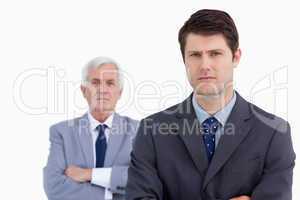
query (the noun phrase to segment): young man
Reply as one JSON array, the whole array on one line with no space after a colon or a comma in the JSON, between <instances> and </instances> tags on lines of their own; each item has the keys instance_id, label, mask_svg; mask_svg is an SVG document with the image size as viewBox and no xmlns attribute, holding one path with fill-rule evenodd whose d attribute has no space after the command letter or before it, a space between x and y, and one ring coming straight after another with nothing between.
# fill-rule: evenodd
<instances>
[{"instance_id":1,"label":"young man","mask_svg":"<svg viewBox=\"0 0 300 200\"><path fill-rule=\"evenodd\" d=\"M122 92L123 83L120 70L116 62L110 58L98 57L89 62L83 69L83 81L81 87L82 92L89 105L89 109L87 113L79 118L61 122L50 127L50 138L51 146L47 165L44 169L44 188L49 200L93 200L124 199L125 186L127 181L127 171L130 159L130 153L132 149L132 141L135 136L138 122L128 117L122 116L115 112L115 108Z\"/></svg>"},{"instance_id":2,"label":"young man","mask_svg":"<svg viewBox=\"0 0 300 200\"><path fill-rule=\"evenodd\" d=\"M179 42L189 81L193 89L193 93L183 102L146 118L142 121L134 144L128 176L127 191L127 200L149 199L166 200L229 200L292 200L292 179L295 156L292 145L289 124L284 120L264 111L242 98L233 88L233 71L240 61L241 56L238 33L232 18L226 13L222 11L205 9L197 11L184 24L179 33Z\"/></svg>"}]
</instances>

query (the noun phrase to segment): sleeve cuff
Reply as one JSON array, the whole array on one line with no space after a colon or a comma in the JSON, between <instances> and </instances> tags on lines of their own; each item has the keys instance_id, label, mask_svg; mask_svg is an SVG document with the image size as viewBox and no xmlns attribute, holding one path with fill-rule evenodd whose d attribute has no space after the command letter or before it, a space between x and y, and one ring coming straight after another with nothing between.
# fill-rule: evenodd
<instances>
[{"instance_id":1,"label":"sleeve cuff","mask_svg":"<svg viewBox=\"0 0 300 200\"><path fill-rule=\"evenodd\" d=\"M107 188L110 188L111 184L111 174L112 168L93 168L92 171L92 178L91 183L93 184Z\"/></svg>"}]
</instances>

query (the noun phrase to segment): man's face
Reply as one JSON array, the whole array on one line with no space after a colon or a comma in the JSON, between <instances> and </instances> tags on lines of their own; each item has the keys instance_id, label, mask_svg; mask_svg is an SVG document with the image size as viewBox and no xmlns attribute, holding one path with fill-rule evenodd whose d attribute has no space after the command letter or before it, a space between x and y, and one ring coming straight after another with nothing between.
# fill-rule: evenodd
<instances>
[{"instance_id":1,"label":"man's face","mask_svg":"<svg viewBox=\"0 0 300 200\"><path fill-rule=\"evenodd\" d=\"M109 112L114 111L116 105L121 95L121 90L118 77L118 72L116 66L112 64L103 64L100 68L92 69L88 70L88 82L86 85L82 85L81 88L82 92L88 103L91 110L101 112Z\"/></svg>"},{"instance_id":2,"label":"man's face","mask_svg":"<svg viewBox=\"0 0 300 200\"><path fill-rule=\"evenodd\" d=\"M233 56L232 53L223 35L219 34L208 36L197 34L189 33L186 38L185 55L185 62L187 74L191 85L196 93L196 94L206 96L214 96L219 95L229 88L232 88L233 74L233 68L236 67L240 59L241 53L239 49L238 49Z\"/></svg>"}]
</instances>

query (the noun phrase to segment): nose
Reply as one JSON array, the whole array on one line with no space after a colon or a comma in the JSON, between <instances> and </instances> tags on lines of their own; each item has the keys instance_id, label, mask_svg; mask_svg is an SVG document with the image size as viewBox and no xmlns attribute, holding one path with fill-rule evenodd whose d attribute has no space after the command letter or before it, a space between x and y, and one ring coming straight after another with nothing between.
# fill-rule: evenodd
<instances>
[{"instance_id":1,"label":"nose","mask_svg":"<svg viewBox=\"0 0 300 200\"><path fill-rule=\"evenodd\" d=\"M211 65L212 63L210 58L208 57L210 56L204 55L202 58L200 65L200 69L202 73L203 72L210 71L211 69Z\"/></svg>"},{"instance_id":2,"label":"nose","mask_svg":"<svg viewBox=\"0 0 300 200\"><path fill-rule=\"evenodd\" d=\"M99 84L98 89L97 87L98 93L105 94L109 92L109 89L107 85L108 84L103 83Z\"/></svg>"}]
</instances>

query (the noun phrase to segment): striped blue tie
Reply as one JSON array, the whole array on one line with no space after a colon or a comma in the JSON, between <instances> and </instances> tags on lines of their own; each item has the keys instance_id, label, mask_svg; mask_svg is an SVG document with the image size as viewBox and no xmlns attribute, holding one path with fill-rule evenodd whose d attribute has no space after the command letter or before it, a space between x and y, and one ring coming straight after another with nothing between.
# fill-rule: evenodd
<instances>
[{"instance_id":1,"label":"striped blue tie","mask_svg":"<svg viewBox=\"0 0 300 200\"><path fill-rule=\"evenodd\" d=\"M107 125L103 124L103 125L100 124L97 128L97 129L99 133L96 142L95 146L96 152L96 168L100 168L104 166L105 155L107 147L106 137L105 136L104 131L105 133L105 128L107 128Z\"/></svg>"}]
</instances>

